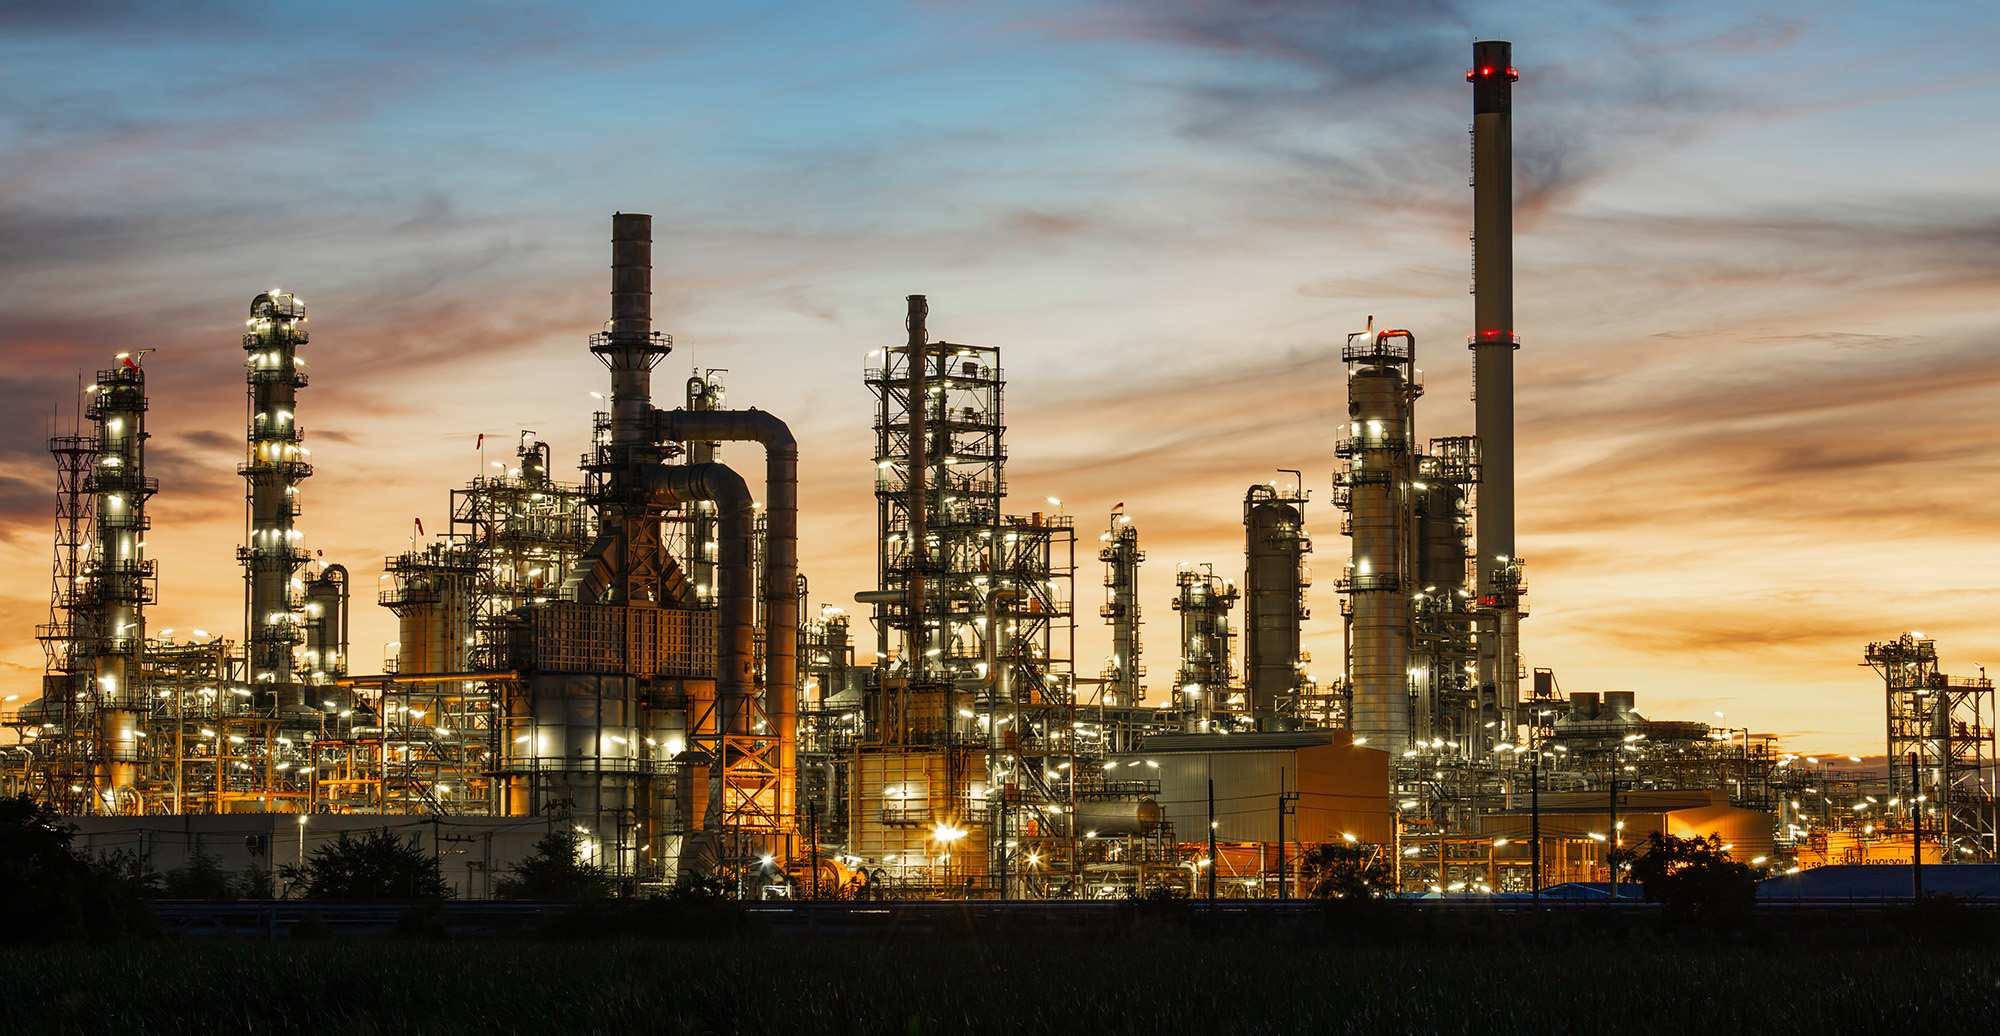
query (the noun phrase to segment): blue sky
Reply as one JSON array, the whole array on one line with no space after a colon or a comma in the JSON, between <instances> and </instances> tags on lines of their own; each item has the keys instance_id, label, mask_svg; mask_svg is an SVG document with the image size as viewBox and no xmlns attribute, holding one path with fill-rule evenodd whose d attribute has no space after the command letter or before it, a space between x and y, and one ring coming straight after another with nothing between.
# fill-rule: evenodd
<instances>
[{"instance_id":1,"label":"blue sky","mask_svg":"<svg viewBox=\"0 0 2000 1036\"><path fill-rule=\"evenodd\" d=\"M1951 669L1999 656L2000 559L1994 556L2000 189L1995 188L1998 19L1982 4L1178 2L1051 4L0 4L0 563L0 681L31 690L46 594L49 412L116 351L151 346L160 627L229 629L240 610L240 321L251 295L277 284L307 299L316 329L300 411L319 472L305 488L307 541L369 582L417 516L440 528L449 487L476 473L473 437L531 427L574 456L601 376L582 344L605 314L608 215L619 208L656 214L656 312L679 346L664 370L726 366L731 404L778 412L806 436L805 559L819 599L838 603L872 579L865 352L900 335L902 296L927 293L937 334L1005 349L1015 492L1024 510L1053 495L1087 515L1127 500L1147 542L1149 641L1164 652L1173 562L1239 563L1242 488L1297 467L1325 499L1342 385L1334 346L1369 315L1416 330L1431 388L1418 417L1426 436L1469 432L1465 64L1473 38L1512 38L1516 54L1522 548L1530 566L1529 664L1556 667L1566 689L1636 688L1642 711L1700 719L1713 709L1813 748L1864 751L1880 737L1879 698L1857 663L1862 643L1914 627L1938 638ZM1315 672L1334 675L1340 640L1331 583L1346 547L1330 507L1316 504ZM362 624L358 658L394 636L386 614ZM1081 670L1096 670L1102 637L1085 621ZM1098 574L1087 564L1077 583L1087 617Z\"/></svg>"}]
</instances>

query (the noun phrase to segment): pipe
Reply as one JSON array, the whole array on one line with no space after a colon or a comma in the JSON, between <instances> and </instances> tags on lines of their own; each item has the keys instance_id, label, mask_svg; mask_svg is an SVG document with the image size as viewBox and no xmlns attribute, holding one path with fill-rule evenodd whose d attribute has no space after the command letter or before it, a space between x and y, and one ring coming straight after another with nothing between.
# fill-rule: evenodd
<instances>
[{"instance_id":1,"label":"pipe","mask_svg":"<svg viewBox=\"0 0 2000 1036\"><path fill-rule=\"evenodd\" d=\"M797 737L796 721L797 673L796 657L799 622L797 531L797 489L798 443L786 424L775 416L756 409L741 411L652 411L649 434L653 442L682 441L744 441L761 443L766 453L766 555L763 588L768 626L766 633L766 712L778 743L779 787L778 814L787 818L795 812ZM725 521L719 541L726 551L728 527ZM725 561L718 566L718 585L724 585ZM718 604L722 607L727 594L718 593ZM706 467L686 464L681 470ZM719 679L718 698L725 691ZM674 465L653 470L677 470Z\"/></svg>"},{"instance_id":2,"label":"pipe","mask_svg":"<svg viewBox=\"0 0 2000 1036\"><path fill-rule=\"evenodd\" d=\"M1516 564L1513 384L1513 354L1519 347L1513 308L1511 89L1519 74L1511 65L1511 44L1505 41L1476 41L1467 80L1474 85L1473 155L1475 332L1469 344L1474 354L1476 428L1482 453L1483 475L1477 512L1477 577L1481 603L1501 615L1494 644L1480 651L1482 695L1489 687L1505 724L1505 740L1512 740L1518 695L1518 604L1512 568Z\"/></svg>"},{"instance_id":3,"label":"pipe","mask_svg":"<svg viewBox=\"0 0 2000 1036\"><path fill-rule=\"evenodd\" d=\"M717 634L717 668L718 732L725 735L745 735L751 733L744 706L754 685L755 601L752 592L751 558L754 533L754 504L744 479L724 464L659 465L646 471L646 491L654 505L665 506L703 501L717 504L719 531Z\"/></svg>"},{"instance_id":4,"label":"pipe","mask_svg":"<svg viewBox=\"0 0 2000 1036\"><path fill-rule=\"evenodd\" d=\"M927 494L929 455L927 440L928 392L926 381L928 362L926 319L928 309L925 295L906 296L907 311L908 397L910 454L908 517L909 554L908 607L910 658L908 684L912 689L922 681L928 657L928 629L926 621L924 574L927 563Z\"/></svg>"}]
</instances>

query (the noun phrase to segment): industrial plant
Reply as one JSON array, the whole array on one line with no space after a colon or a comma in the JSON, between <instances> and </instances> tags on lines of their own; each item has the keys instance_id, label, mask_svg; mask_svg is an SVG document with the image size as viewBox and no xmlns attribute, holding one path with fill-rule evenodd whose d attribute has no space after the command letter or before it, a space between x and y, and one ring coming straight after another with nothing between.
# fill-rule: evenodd
<instances>
[{"instance_id":1,"label":"industrial plant","mask_svg":"<svg viewBox=\"0 0 2000 1036\"><path fill-rule=\"evenodd\" d=\"M88 386L78 428L55 438L54 549L41 695L0 712L16 743L0 746L0 792L51 802L91 839L125 840L164 868L199 850L267 868L336 833L399 825L424 832L460 896L478 897L546 831L574 830L585 858L637 895L695 877L725 881L743 897L1093 899L1169 891L1246 898L1297 896L1297 862L1316 845L1353 845L1390 864L1402 894L1483 896L1618 879L1611 853L1653 832L1720 837L1737 859L1777 872L1866 861L1996 862L1994 685L1944 675L1936 642L1911 633L1856 648L1883 683L1888 771L1787 751L1775 738L1718 722L1648 717L1630 690L1565 691L1530 649L1527 565L1516 549L1514 398L1512 63L1509 43L1477 43L1472 68L1473 315L1473 435L1419 439L1420 354L1444 346L1374 316L1324 350L1326 385L1345 383L1347 420L1323 428L1340 470L1268 474L1291 457L1245 465L1241 557L1175 565L1171 600L1141 600L1145 521L1120 507L1088 521L1009 485L1003 350L947 340L948 312L909 294L904 328L854 348L872 401L875 586L834 604L812 600L799 560L800 478L799 446L782 415L730 403L719 371L654 385L675 344L652 320L652 217L612 216L608 321L579 344L607 373L586 451L571 464L533 431L521 431L508 462L448 492L451 523L380 562L308 551L311 393L298 354L310 342L305 302L275 288L251 299L241 339L246 387L242 622L186 636L148 628L160 576L148 555L147 355L124 352ZM399 636L388 659L357 658L348 643L353 607L392 612ZM1312 614L1306 601L1313 555L1338 558L1339 614ZM1303 643L1308 630L1340 631L1339 677L1315 681ZM1102 622L1112 649L1102 663L1077 657L1078 627Z\"/></svg>"}]
</instances>

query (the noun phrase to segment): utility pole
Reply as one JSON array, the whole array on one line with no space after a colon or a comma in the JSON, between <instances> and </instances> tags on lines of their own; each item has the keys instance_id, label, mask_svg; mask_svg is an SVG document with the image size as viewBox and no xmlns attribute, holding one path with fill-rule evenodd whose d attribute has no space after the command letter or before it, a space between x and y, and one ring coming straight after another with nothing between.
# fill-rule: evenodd
<instances>
[{"instance_id":1,"label":"utility pole","mask_svg":"<svg viewBox=\"0 0 2000 1036\"><path fill-rule=\"evenodd\" d=\"M1285 830L1285 817L1295 812L1298 794L1286 791L1286 771L1281 767L1277 822L1278 824L1278 895L1280 900L1288 900L1288 872L1286 856L1287 841Z\"/></svg>"},{"instance_id":2,"label":"utility pole","mask_svg":"<svg viewBox=\"0 0 2000 1036\"><path fill-rule=\"evenodd\" d=\"M1207 799L1209 824L1208 837L1208 855L1207 898L1211 907L1215 904L1216 897L1217 845L1213 778L1209 777L1207 784Z\"/></svg>"},{"instance_id":3,"label":"utility pole","mask_svg":"<svg viewBox=\"0 0 2000 1036\"><path fill-rule=\"evenodd\" d=\"M1532 899L1539 904L1540 890L1543 883L1542 872L1539 802L1539 749L1531 757L1531 867Z\"/></svg>"},{"instance_id":4,"label":"utility pole","mask_svg":"<svg viewBox=\"0 0 2000 1036\"><path fill-rule=\"evenodd\" d=\"M1912 778L1910 807L1912 823L1912 849L1914 898L1921 901L1925 896L1922 867L1922 831L1921 773L1918 753L1912 751L1908 756Z\"/></svg>"},{"instance_id":5,"label":"utility pole","mask_svg":"<svg viewBox=\"0 0 2000 1036\"><path fill-rule=\"evenodd\" d=\"M812 876L811 897L816 901L821 893L818 862L819 864L819 854L817 828L817 801L809 799L807 803L808 817L808 855Z\"/></svg>"},{"instance_id":6,"label":"utility pole","mask_svg":"<svg viewBox=\"0 0 2000 1036\"><path fill-rule=\"evenodd\" d=\"M1000 850L999 855L999 898L1004 901L1009 898L1008 877L1009 849L1007 830L1008 804L1004 785L1003 784L999 813Z\"/></svg>"},{"instance_id":7,"label":"utility pole","mask_svg":"<svg viewBox=\"0 0 2000 1036\"><path fill-rule=\"evenodd\" d=\"M1609 827L1607 856L1609 863L1609 880L1610 902L1615 905L1618 897L1617 854L1618 841L1617 800L1618 783L1615 769L1610 780L1609 809Z\"/></svg>"}]
</instances>

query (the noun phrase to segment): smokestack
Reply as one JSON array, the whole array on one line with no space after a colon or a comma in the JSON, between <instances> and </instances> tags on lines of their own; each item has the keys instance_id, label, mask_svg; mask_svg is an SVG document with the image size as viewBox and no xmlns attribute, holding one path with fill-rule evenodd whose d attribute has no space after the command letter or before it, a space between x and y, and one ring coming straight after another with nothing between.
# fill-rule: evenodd
<instances>
[{"instance_id":1,"label":"smokestack","mask_svg":"<svg viewBox=\"0 0 2000 1036\"><path fill-rule=\"evenodd\" d=\"M614 214L612 248L612 333L619 335L645 336L652 330L651 311L651 216L647 214L619 214Z\"/></svg>"},{"instance_id":2,"label":"smokestack","mask_svg":"<svg viewBox=\"0 0 2000 1036\"><path fill-rule=\"evenodd\" d=\"M1469 342L1474 355L1476 422L1483 472L1476 518L1477 544L1476 574L1481 608L1495 617L1479 653L1482 704L1494 710L1500 740L1512 741L1519 690L1519 561L1515 549L1515 509L1513 383L1513 353L1519 346L1513 311L1511 92L1519 73L1511 64L1511 44L1505 41L1476 42L1467 79L1474 87L1472 154L1474 198L1473 273L1475 331Z\"/></svg>"},{"instance_id":3,"label":"smokestack","mask_svg":"<svg viewBox=\"0 0 2000 1036\"><path fill-rule=\"evenodd\" d=\"M651 309L651 215L618 213L613 217L611 311L607 334L593 343L593 349L612 371L612 441L615 446L643 445L650 408L650 371L667 350L663 342L657 346L653 343Z\"/></svg>"}]
</instances>

